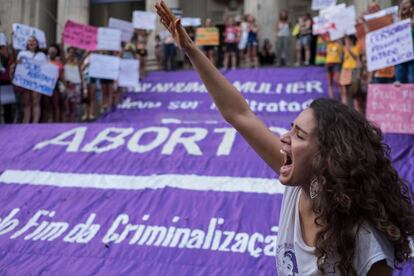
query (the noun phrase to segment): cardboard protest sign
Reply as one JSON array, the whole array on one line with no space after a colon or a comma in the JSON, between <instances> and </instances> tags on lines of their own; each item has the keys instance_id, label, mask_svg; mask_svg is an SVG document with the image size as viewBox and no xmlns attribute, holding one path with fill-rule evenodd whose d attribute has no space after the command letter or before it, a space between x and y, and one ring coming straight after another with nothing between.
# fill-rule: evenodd
<instances>
[{"instance_id":1,"label":"cardboard protest sign","mask_svg":"<svg viewBox=\"0 0 414 276\"><path fill-rule=\"evenodd\" d=\"M92 77L104 79L117 80L119 76L120 61L120 57L106 55L96 54L91 54L90 59L89 73L90 77Z\"/></svg>"},{"instance_id":2,"label":"cardboard protest sign","mask_svg":"<svg viewBox=\"0 0 414 276\"><path fill-rule=\"evenodd\" d=\"M371 19L367 21L366 21L369 31L375 31L393 24L394 20L392 15L390 14L380 17Z\"/></svg>"},{"instance_id":3,"label":"cardboard protest sign","mask_svg":"<svg viewBox=\"0 0 414 276\"><path fill-rule=\"evenodd\" d=\"M63 33L63 39L65 44L82 49L91 51L96 50L97 46L97 41L98 29L95 27L87 25L74 22L70 20L66 22Z\"/></svg>"},{"instance_id":4,"label":"cardboard protest sign","mask_svg":"<svg viewBox=\"0 0 414 276\"><path fill-rule=\"evenodd\" d=\"M129 42L131 39L133 35L134 29L133 24L130 22L114 18L111 17L109 20L108 26L109 28L118 29L122 31L121 38L122 41L125 42Z\"/></svg>"},{"instance_id":5,"label":"cardboard protest sign","mask_svg":"<svg viewBox=\"0 0 414 276\"><path fill-rule=\"evenodd\" d=\"M138 11L134 11L133 14L133 24L134 28L138 29L149 30L155 30L156 26L156 14L152 12Z\"/></svg>"},{"instance_id":6,"label":"cardboard protest sign","mask_svg":"<svg viewBox=\"0 0 414 276\"><path fill-rule=\"evenodd\" d=\"M201 19L199 18L193 18L187 17L183 17L181 20L181 22L182 26L187 27L191 27L189 26L196 27L201 25Z\"/></svg>"},{"instance_id":7,"label":"cardboard protest sign","mask_svg":"<svg viewBox=\"0 0 414 276\"><path fill-rule=\"evenodd\" d=\"M214 28L197 28L196 33L196 45L201 46L215 46L219 45L219 31L217 28L213 27Z\"/></svg>"},{"instance_id":8,"label":"cardboard protest sign","mask_svg":"<svg viewBox=\"0 0 414 276\"><path fill-rule=\"evenodd\" d=\"M6 46L7 44L7 38L5 34L4 33L0 33L0 46Z\"/></svg>"},{"instance_id":9,"label":"cardboard protest sign","mask_svg":"<svg viewBox=\"0 0 414 276\"><path fill-rule=\"evenodd\" d=\"M104 50L119 51L121 48L121 39L122 31L117 29L105 28L98 28L97 45L97 50Z\"/></svg>"},{"instance_id":10,"label":"cardboard protest sign","mask_svg":"<svg viewBox=\"0 0 414 276\"><path fill-rule=\"evenodd\" d=\"M118 82L118 86L123 87L135 87L138 85L139 77L139 62L138 60L130 59L121 59L120 62L119 75Z\"/></svg>"},{"instance_id":11,"label":"cardboard protest sign","mask_svg":"<svg viewBox=\"0 0 414 276\"><path fill-rule=\"evenodd\" d=\"M366 21L368 21L386 16L387 15L391 15L393 18L393 22L397 22L399 20L398 15L398 6L393 6L379 11L375 13L364 15L365 22Z\"/></svg>"},{"instance_id":12,"label":"cardboard protest sign","mask_svg":"<svg viewBox=\"0 0 414 276\"><path fill-rule=\"evenodd\" d=\"M32 59L23 59L22 62L17 65L16 70L14 75L13 84L48 96L52 95L55 89L56 83L59 76L59 68L55 65L46 62L42 62Z\"/></svg>"},{"instance_id":13,"label":"cardboard protest sign","mask_svg":"<svg viewBox=\"0 0 414 276\"><path fill-rule=\"evenodd\" d=\"M21 50L25 50L28 38L31 36L35 37L38 40L40 49L41 48L46 48L46 41L45 34L42 30L29 26L21 24L14 23L12 26L13 32L13 48L16 49Z\"/></svg>"},{"instance_id":14,"label":"cardboard protest sign","mask_svg":"<svg viewBox=\"0 0 414 276\"><path fill-rule=\"evenodd\" d=\"M366 39L366 47L368 70L373 71L398 64L414 59L414 55L413 42L411 30L411 22L409 19L401 21L390 26L367 34Z\"/></svg>"},{"instance_id":15,"label":"cardboard protest sign","mask_svg":"<svg viewBox=\"0 0 414 276\"><path fill-rule=\"evenodd\" d=\"M77 65L73 65L67 64L64 67L64 74L65 80L70 82L74 84L79 84L81 83L81 79L79 69Z\"/></svg>"},{"instance_id":16,"label":"cardboard protest sign","mask_svg":"<svg viewBox=\"0 0 414 276\"><path fill-rule=\"evenodd\" d=\"M324 9L328 7L336 5L337 0L312 0L312 10L316 11L319 10Z\"/></svg>"},{"instance_id":17,"label":"cardboard protest sign","mask_svg":"<svg viewBox=\"0 0 414 276\"><path fill-rule=\"evenodd\" d=\"M393 133L414 134L414 84L396 86L392 84L388 85L380 85L369 85L367 103L367 115L368 119L376 123L384 133Z\"/></svg>"}]
</instances>

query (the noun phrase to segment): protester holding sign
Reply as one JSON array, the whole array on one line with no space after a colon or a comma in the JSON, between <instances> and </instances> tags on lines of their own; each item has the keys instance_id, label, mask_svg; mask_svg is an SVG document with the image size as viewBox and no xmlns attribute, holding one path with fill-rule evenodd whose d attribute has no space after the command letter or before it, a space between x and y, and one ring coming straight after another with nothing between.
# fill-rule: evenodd
<instances>
[{"instance_id":1,"label":"protester holding sign","mask_svg":"<svg viewBox=\"0 0 414 276\"><path fill-rule=\"evenodd\" d=\"M37 92L33 91L23 88L17 89L21 92L23 103L23 111L24 109L23 123L39 123L41 114L41 105L40 107L41 95ZM34 37L30 36L27 41L26 50L20 51L17 57L17 64L22 63L23 59L33 59L40 62L46 62L47 60L46 55L40 51L38 40Z\"/></svg>"},{"instance_id":2,"label":"protester holding sign","mask_svg":"<svg viewBox=\"0 0 414 276\"><path fill-rule=\"evenodd\" d=\"M414 208L412 204L414 197L408 185L398 175L384 149L380 130L374 127L360 114L346 106L329 99L319 99L313 102L308 109L302 112L292 124L292 129L279 139L258 118L246 102L242 95L207 59L185 32L179 20L173 15L164 2L160 1L156 6L161 22L172 34L179 47L188 55L225 120L237 129L259 155L279 176L280 182L286 186L281 211L277 241L276 260L279 275L313 275L324 274L334 271L342 275L391 275L395 264L401 264L411 258L410 237L414 235ZM291 265L286 267L286 256Z\"/></svg>"},{"instance_id":3,"label":"protester holding sign","mask_svg":"<svg viewBox=\"0 0 414 276\"><path fill-rule=\"evenodd\" d=\"M13 56L9 50L7 43L4 45L0 45L0 104L3 109L3 115L4 123L8 124L15 122L15 116L16 98L13 89L11 81L11 73L12 67L14 63L14 59Z\"/></svg>"},{"instance_id":4,"label":"protester holding sign","mask_svg":"<svg viewBox=\"0 0 414 276\"><path fill-rule=\"evenodd\" d=\"M248 29L247 48L247 57L249 58L250 66L251 67L257 68L258 66L258 53L257 55L258 47L258 36L259 28L253 15L250 14L246 16L248 25Z\"/></svg>"},{"instance_id":5,"label":"protester holding sign","mask_svg":"<svg viewBox=\"0 0 414 276\"><path fill-rule=\"evenodd\" d=\"M357 44L357 40L356 36L351 36L345 36L345 46L343 49L344 53L344 57L339 82L341 86L340 92L341 100L342 104L350 104L350 97L356 93L357 85L359 78L359 73L358 69L360 61L359 57L361 53Z\"/></svg>"},{"instance_id":6,"label":"protester holding sign","mask_svg":"<svg viewBox=\"0 0 414 276\"><path fill-rule=\"evenodd\" d=\"M203 45L205 46L201 46L204 52L210 61L215 65L216 63L216 49L217 47L213 45ZM211 18L206 18L204 28L215 28L215 27Z\"/></svg>"},{"instance_id":7,"label":"protester holding sign","mask_svg":"<svg viewBox=\"0 0 414 276\"><path fill-rule=\"evenodd\" d=\"M312 33L312 19L309 13L299 18L299 29L300 27L299 33L297 37L296 44L296 65L299 66L302 62L302 51L304 50L305 53L304 64L306 66L310 64L311 53Z\"/></svg>"},{"instance_id":8,"label":"protester holding sign","mask_svg":"<svg viewBox=\"0 0 414 276\"><path fill-rule=\"evenodd\" d=\"M65 71L65 92L63 101L64 101L65 118L64 121L67 122L75 122L77 114L77 107L80 103L81 99L81 94L82 80L80 72L80 66L81 62L77 57L75 48L69 47L67 50L66 62L64 67Z\"/></svg>"},{"instance_id":9,"label":"protester holding sign","mask_svg":"<svg viewBox=\"0 0 414 276\"><path fill-rule=\"evenodd\" d=\"M84 81L82 83L82 101L84 105L84 114L81 119L84 120L91 120L95 119L95 108L97 103L96 98L96 88L98 79L90 75L90 52L85 54L83 59L80 63L80 67L79 71L82 73L80 75Z\"/></svg>"},{"instance_id":10,"label":"protester holding sign","mask_svg":"<svg viewBox=\"0 0 414 276\"><path fill-rule=\"evenodd\" d=\"M229 18L225 18L225 27L224 36L225 48L223 64L224 69L230 68L229 67L229 62L231 62L232 69L236 69L237 63L237 57L238 45L240 38L240 27L237 26L235 21L233 17L227 17Z\"/></svg>"},{"instance_id":11,"label":"protester holding sign","mask_svg":"<svg viewBox=\"0 0 414 276\"><path fill-rule=\"evenodd\" d=\"M343 49L342 44L337 41L330 41L327 43L326 54L326 64L328 83L329 87L328 88L329 97L334 99L334 86L338 84L339 82L339 76L341 69L342 57Z\"/></svg>"},{"instance_id":12,"label":"protester holding sign","mask_svg":"<svg viewBox=\"0 0 414 276\"><path fill-rule=\"evenodd\" d=\"M404 83L414 83L414 59L395 66L395 77L397 82ZM414 41L414 0L403 0L400 5L399 12L399 16L401 20L411 19L412 24L412 36Z\"/></svg>"},{"instance_id":13,"label":"protester holding sign","mask_svg":"<svg viewBox=\"0 0 414 276\"><path fill-rule=\"evenodd\" d=\"M284 10L280 12L278 19L276 23L276 31L277 35L276 42L276 53L278 60L278 65L280 66L284 66L288 64L289 64L289 53L290 31L289 18L288 11Z\"/></svg>"},{"instance_id":14,"label":"protester holding sign","mask_svg":"<svg viewBox=\"0 0 414 276\"><path fill-rule=\"evenodd\" d=\"M50 114L53 122L62 122L63 113L61 106L62 100L62 96L61 89L64 89L61 84L64 82L64 65L60 59L60 49L58 45L52 44L48 49L48 55L47 55L49 63L53 64L59 68L59 79L55 86L54 93L50 96L43 95L43 101L44 107L42 108L44 112L41 120L48 123Z\"/></svg>"}]
</instances>

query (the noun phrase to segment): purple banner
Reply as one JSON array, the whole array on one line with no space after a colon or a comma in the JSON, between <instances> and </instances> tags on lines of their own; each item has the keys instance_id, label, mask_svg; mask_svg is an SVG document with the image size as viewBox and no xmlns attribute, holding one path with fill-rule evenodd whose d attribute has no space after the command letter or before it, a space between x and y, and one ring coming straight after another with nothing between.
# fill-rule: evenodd
<instances>
[{"instance_id":1,"label":"purple banner","mask_svg":"<svg viewBox=\"0 0 414 276\"><path fill-rule=\"evenodd\" d=\"M105 122L135 122L140 118L149 116L153 121L159 122L166 117L184 121L194 120L202 122L209 120L223 121L209 96L206 89L195 71L181 72L153 72L141 82L136 92L125 93L123 101L114 112L108 114L100 121ZM267 117L282 122L290 121L308 106L313 99L327 96L327 83L324 68L312 67L310 68L294 68L284 69L276 68L232 70L224 73L225 77L243 94L253 111L263 118Z\"/></svg>"},{"instance_id":2,"label":"purple banner","mask_svg":"<svg viewBox=\"0 0 414 276\"><path fill-rule=\"evenodd\" d=\"M125 94L124 106L130 101L147 101L161 102L160 108L118 108L98 124L12 125L0 126L0 147L2 154L0 165L1 204L0 209L0 274L19 275L25 274L106 275L276 275L275 251L281 202L284 189L274 172L255 154L237 132L221 120L205 92L177 92L178 83L198 81L193 72L161 73L151 74L142 87L147 84L146 92ZM392 147L392 159L401 176L414 186L414 135L386 135L386 142ZM318 92L295 94L284 92L280 94L252 93L245 89L244 95L248 99L263 103L296 102L300 105L321 94ZM300 110L269 112L262 103L260 112L256 110L273 132L279 135L285 132ZM267 81L278 69L230 71L227 76L232 82L257 78L258 86ZM284 73L283 82L289 83L316 74L325 88L323 72L317 68L280 70L278 81ZM156 82L172 82L175 88L166 92L151 91ZM394 275L413 275L414 267L410 263L402 271L396 271ZM178 101L186 102L179 108L169 108ZM199 102L195 109L191 109L191 102Z\"/></svg>"},{"instance_id":3,"label":"purple banner","mask_svg":"<svg viewBox=\"0 0 414 276\"><path fill-rule=\"evenodd\" d=\"M10 274L29 272L36 274L47 271L53 274L84 271L85 275L97 273L108 274L138 273L162 276L167 270L182 275L215 274L239 274L269 275L275 272L274 256L279 212L283 189L273 172L253 153L239 135L226 125L156 125L147 123L136 125L68 125L6 126L0 127L2 156L0 181L2 185L0 216L1 264L18 261L20 266L7 266ZM242 163L237 152L245 152Z\"/></svg>"}]
</instances>

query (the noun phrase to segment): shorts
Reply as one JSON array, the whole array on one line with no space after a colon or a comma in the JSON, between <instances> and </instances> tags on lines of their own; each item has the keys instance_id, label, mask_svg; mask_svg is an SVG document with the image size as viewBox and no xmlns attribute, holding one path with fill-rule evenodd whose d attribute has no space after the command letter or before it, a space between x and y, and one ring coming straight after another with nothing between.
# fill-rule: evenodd
<instances>
[{"instance_id":1,"label":"shorts","mask_svg":"<svg viewBox=\"0 0 414 276\"><path fill-rule=\"evenodd\" d=\"M138 51L137 49L137 54L141 57L145 57L149 54L148 53L146 49L139 49Z\"/></svg>"},{"instance_id":2,"label":"shorts","mask_svg":"<svg viewBox=\"0 0 414 276\"><path fill-rule=\"evenodd\" d=\"M87 83L90 84L96 84L98 79L93 77L88 77L87 79Z\"/></svg>"},{"instance_id":3,"label":"shorts","mask_svg":"<svg viewBox=\"0 0 414 276\"><path fill-rule=\"evenodd\" d=\"M296 42L296 46L299 47L301 47L310 46L312 41L312 36L311 34L307 34L305 35L301 35L297 38Z\"/></svg>"},{"instance_id":4,"label":"shorts","mask_svg":"<svg viewBox=\"0 0 414 276\"><path fill-rule=\"evenodd\" d=\"M342 67L340 63L326 63L326 68L328 73L332 73L331 74L336 72L340 72L342 68L340 67Z\"/></svg>"},{"instance_id":5,"label":"shorts","mask_svg":"<svg viewBox=\"0 0 414 276\"><path fill-rule=\"evenodd\" d=\"M247 43L247 47L257 47L258 43L258 41L256 40L249 40Z\"/></svg>"},{"instance_id":6,"label":"shorts","mask_svg":"<svg viewBox=\"0 0 414 276\"><path fill-rule=\"evenodd\" d=\"M115 81L114 80L108 79L100 79L101 84L111 84Z\"/></svg>"},{"instance_id":7,"label":"shorts","mask_svg":"<svg viewBox=\"0 0 414 276\"><path fill-rule=\"evenodd\" d=\"M214 51L216 46L208 45L202 47L203 51L207 52L210 51Z\"/></svg>"},{"instance_id":8,"label":"shorts","mask_svg":"<svg viewBox=\"0 0 414 276\"><path fill-rule=\"evenodd\" d=\"M225 44L226 46L226 52L229 53L237 53L238 47L238 43L227 43Z\"/></svg>"},{"instance_id":9,"label":"shorts","mask_svg":"<svg viewBox=\"0 0 414 276\"><path fill-rule=\"evenodd\" d=\"M80 103L80 98L81 90L80 88L81 86L82 85L69 83L66 87L66 97L70 102L75 103Z\"/></svg>"}]
</instances>

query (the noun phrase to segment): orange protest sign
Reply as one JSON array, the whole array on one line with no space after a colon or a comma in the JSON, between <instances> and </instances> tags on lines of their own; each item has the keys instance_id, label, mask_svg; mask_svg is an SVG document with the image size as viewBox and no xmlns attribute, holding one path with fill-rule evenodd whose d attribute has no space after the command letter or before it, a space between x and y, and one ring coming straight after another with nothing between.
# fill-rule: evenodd
<instances>
[{"instance_id":1,"label":"orange protest sign","mask_svg":"<svg viewBox=\"0 0 414 276\"><path fill-rule=\"evenodd\" d=\"M214 28L197 28L196 33L196 45L201 46L215 46L219 45L219 31L218 29L213 27Z\"/></svg>"}]
</instances>

